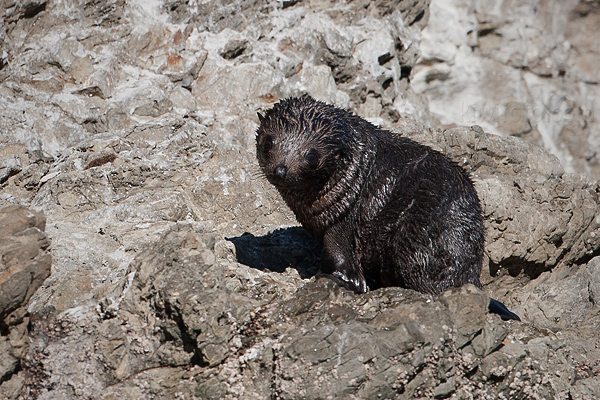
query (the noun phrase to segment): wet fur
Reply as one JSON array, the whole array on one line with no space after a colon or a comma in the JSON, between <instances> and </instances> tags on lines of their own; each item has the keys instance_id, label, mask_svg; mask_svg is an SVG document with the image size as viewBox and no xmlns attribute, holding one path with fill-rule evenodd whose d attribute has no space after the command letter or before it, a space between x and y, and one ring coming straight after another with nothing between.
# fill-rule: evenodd
<instances>
[{"instance_id":1,"label":"wet fur","mask_svg":"<svg viewBox=\"0 0 600 400\"><path fill-rule=\"evenodd\" d=\"M305 97L287 99L277 104L263 116L259 115L260 125L257 131L257 157L261 168L268 180L275 185L299 221L323 246L321 273L329 275L341 285L360 293L381 287L398 286L433 294L468 283L481 287L479 279L483 256L484 231L481 207L471 180L462 168L437 151L406 138L376 127L365 120L344 110ZM318 154L318 165L314 166L307 161L309 151Z\"/></svg>"}]
</instances>

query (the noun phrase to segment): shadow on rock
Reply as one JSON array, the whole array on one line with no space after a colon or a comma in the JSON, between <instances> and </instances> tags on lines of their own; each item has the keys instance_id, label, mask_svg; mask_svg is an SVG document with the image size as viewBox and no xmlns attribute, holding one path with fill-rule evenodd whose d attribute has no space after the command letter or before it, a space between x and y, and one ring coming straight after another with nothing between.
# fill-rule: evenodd
<instances>
[{"instance_id":1,"label":"shadow on rock","mask_svg":"<svg viewBox=\"0 0 600 400\"><path fill-rule=\"evenodd\" d=\"M310 278L318 272L320 261L321 247L309 233L300 227L291 227L274 231L262 236L255 236L247 232L237 237L225 238L235 245L237 261L248 266L261 270L267 270L275 272L282 272L289 267L296 269L302 278Z\"/></svg>"}]
</instances>

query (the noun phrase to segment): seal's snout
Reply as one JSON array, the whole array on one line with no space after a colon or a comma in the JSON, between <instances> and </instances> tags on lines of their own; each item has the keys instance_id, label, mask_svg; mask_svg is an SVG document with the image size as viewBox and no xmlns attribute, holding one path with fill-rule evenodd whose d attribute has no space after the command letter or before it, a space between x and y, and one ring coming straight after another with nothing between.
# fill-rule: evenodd
<instances>
[{"instance_id":1,"label":"seal's snout","mask_svg":"<svg viewBox=\"0 0 600 400\"><path fill-rule=\"evenodd\" d=\"M288 169L285 165L281 164L275 167L275 176L282 180L285 179Z\"/></svg>"}]
</instances>

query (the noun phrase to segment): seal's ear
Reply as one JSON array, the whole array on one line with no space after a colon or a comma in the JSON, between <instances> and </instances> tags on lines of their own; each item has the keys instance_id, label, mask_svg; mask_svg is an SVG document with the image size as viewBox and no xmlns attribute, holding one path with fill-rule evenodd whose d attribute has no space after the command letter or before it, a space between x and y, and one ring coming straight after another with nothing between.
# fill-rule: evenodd
<instances>
[{"instance_id":1,"label":"seal's ear","mask_svg":"<svg viewBox=\"0 0 600 400\"><path fill-rule=\"evenodd\" d=\"M259 118L259 123L262 124L265 119L265 117L264 116L259 113L261 112L257 112L258 120Z\"/></svg>"}]
</instances>

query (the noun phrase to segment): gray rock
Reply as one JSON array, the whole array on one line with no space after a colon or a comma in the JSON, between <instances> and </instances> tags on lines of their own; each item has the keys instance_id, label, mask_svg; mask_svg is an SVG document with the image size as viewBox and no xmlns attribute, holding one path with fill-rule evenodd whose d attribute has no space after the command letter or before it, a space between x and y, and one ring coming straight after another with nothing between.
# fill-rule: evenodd
<instances>
[{"instance_id":1,"label":"gray rock","mask_svg":"<svg viewBox=\"0 0 600 400\"><path fill-rule=\"evenodd\" d=\"M35 337L49 337L34 354L45 354L53 363L39 359L48 375L42 382L53 390L40 390L40 399L66 394L67 384L59 371L77 359L79 368L104 371L76 389L77 396L88 396L92 388L103 388L103 399L120 395L172 397L176 392L213 398L272 396L285 398L351 395L367 398L381 394L392 398L441 397L452 394L463 397L476 392L481 396L532 396L551 397L558 393L595 393L595 386L569 389L560 379L572 379L572 363L563 356L581 357L580 348L566 346L572 339L558 339L531 326L508 326L496 316L487 315L488 296L471 286L446 292L437 298L398 288L389 288L358 295L345 291L327 280L303 281L295 274L267 272L230 263L216 263L213 254L214 237L206 233L196 224L178 224L139 256L132 265L117 312L86 323L86 333L78 327L86 317L72 312L61 314L53 320L35 322ZM71 351L65 352L63 339L68 332ZM587 364L581 363L581 371L593 372ZM97 357L87 353L93 344Z\"/></svg>"},{"instance_id":2,"label":"gray rock","mask_svg":"<svg viewBox=\"0 0 600 400\"><path fill-rule=\"evenodd\" d=\"M0 234L0 252L1 256L0 271L0 320L3 325L10 325L20 323L19 319L13 320L8 316L19 308L24 306L37 289L50 274L51 256L48 250L50 243L44 232L46 222L42 213L32 211L20 206L8 206L0 209L0 224L3 228Z\"/></svg>"},{"instance_id":3,"label":"gray rock","mask_svg":"<svg viewBox=\"0 0 600 400\"><path fill-rule=\"evenodd\" d=\"M77 316L64 314L59 319L82 349L95 339L102 353L111 356L102 363L108 368L106 378L98 376L93 386L114 380L121 383L113 386L104 394L121 392L132 386L129 378L141 366L161 365L175 370L194 364L203 376L213 376L212 380L200 380L199 390L209 396L242 397L270 394L286 398L299 396L314 397L355 393L366 395L397 386L391 393L406 390L406 396L435 389L448 391L445 372L454 369L460 357L452 337L475 337L482 332L488 298L472 286L444 294L441 302L408 290L390 288L358 296L342 290L327 280L305 283L293 275L266 273L250 268L245 279L240 280L239 267L233 264L214 264L214 257L209 257L215 239L191 224L178 224L136 260L132 266L135 277L131 280L119 313L101 323L98 334L87 338L76 333L73 320ZM168 397L173 394L170 384L147 387L139 383L134 383L144 395L154 394ZM151 334L145 342L147 347L142 355L127 343L139 336L141 328ZM60 374L51 374L45 384L53 383L52 395L62 394ZM460 306L474 296L476 305L470 313L463 313ZM57 356L59 343L50 341L43 350ZM40 324L36 328L37 335L57 328ZM80 351L65 353L60 358L81 358ZM145 328L143 321L156 321L153 329ZM192 383L176 390L195 390ZM489 324L504 324L497 318ZM260 295L255 290L256 285L261 287ZM399 373L407 379L398 381ZM95 364L91 358L85 365Z\"/></svg>"},{"instance_id":4,"label":"gray rock","mask_svg":"<svg viewBox=\"0 0 600 400\"><path fill-rule=\"evenodd\" d=\"M430 22L424 30L420 48L422 56L412 75L413 88L428 97L431 112L439 122L439 127L480 124L487 132L506 135L516 134L533 143L542 145L559 158L567 171L585 173L597 179L599 175L598 162L598 120L593 116L598 114L598 70L592 67L600 60L599 44L594 39L599 31L597 6L594 2L582 1L565 2L552 0L538 6L517 2L495 9L475 0L466 1L433 1L430 8Z\"/></svg>"},{"instance_id":5,"label":"gray rock","mask_svg":"<svg viewBox=\"0 0 600 400\"><path fill-rule=\"evenodd\" d=\"M14 357L13 352L13 347L8 339L4 337L0 337L0 351L2 351L3 356L0 362L0 379L3 381L10 379L11 375L15 372L19 363L18 359Z\"/></svg>"},{"instance_id":6,"label":"gray rock","mask_svg":"<svg viewBox=\"0 0 600 400\"><path fill-rule=\"evenodd\" d=\"M0 184L4 182L14 175L21 171L21 165L20 158L16 155L10 155L8 156L0 157Z\"/></svg>"},{"instance_id":7,"label":"gray rock","mask_svg":"<svg viewBox=\"0 0 600 400\"><path fill-rule=\"evenodd\" d=\"M596 172L595 73L584 64L595 57L595 43L580 32L594 30L595 11L587 5L543 3L536 14L529 3L492 10L446 2L426 1L279 2L248 1L73 2L14 2L3 4L0 34L0 168L0 205L24 205L45 215L53 256L52 276L7 316L10 329L0 328L0 347L8 352L0 364L0 398L140 398L512 398L598 398L597 301L597 183L564 172ZM256 116L282 97L308 94L356 112L378 123L443 151L473 174L486 214L488 260L484 269L485 292L466 286L433 298L396 287L355 296L325 280L313 281L321 258L318 246L301 228L274 189L260 175L254 156ZM506 302L525 322L507 324L485 310L489 296ZM477 127L432 131L427 126L471 125L480 121L486 132L508 134L516 137L490 136ZM565 37L585 50L585 58L563 43ZM534 143L542 143L559 157L555 158Z\"/></svg>"},{"instance_id":8,"label":"gray rock","mask_svg":"<svg viewBox=\"0 0 600 400\"><path fill-rule=\"evenodd\" d=\"M526 286L518 290L510 296L522 306L518 307L523 310L522 315L528 319L536 321L536 325L555 331L566 329L577 325L581 329L589 329L600 320L600 310L597 304L600 287L599 271L600 265L600 259L596 257L586 264L578 268L565 266L543 274L537 279Z\"/></svg>"},{"instance_id":9,"label":"gray rock","mask_svg":"<svg viewBox=\"0 0 600 400\"><path fill-rule=\"evenodd\" d=\"M0 362L0 382L6 382L14 379L16 386L12 384L3 385L0 393L9 398L15 398L23 384L22 379L14 375L23 368L29 348L28 330L29 316L27 312L27 303L33 294L50 274L51 258L49 251L50 242L44 232L46 221L43 214L33 211L21 206L8 206L0 209L0 224L3 228L0 232L0 350L2 356Z\"/></svg>"}]
</instances>

